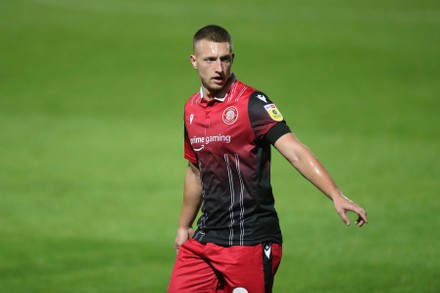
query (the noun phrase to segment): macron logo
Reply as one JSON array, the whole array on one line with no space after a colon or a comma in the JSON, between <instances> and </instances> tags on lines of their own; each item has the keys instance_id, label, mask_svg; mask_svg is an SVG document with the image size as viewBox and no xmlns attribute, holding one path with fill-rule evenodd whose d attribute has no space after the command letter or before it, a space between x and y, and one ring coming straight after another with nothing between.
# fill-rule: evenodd
<instances>
[{"instance_id":1,"label":"macron logo","mask_svg":"<svg viewBox=\"0 0 440 293\"><path fill-rule=\"evenodd\" d=\"M263 95L259 95L261 94L257 95L257 98L266 103L268 103L265 96Z\"/></svg>"},{"instance_id":2,"label":"macron logo","mask_svg":"<svg viewBox=\"0 0 440 293\"><path fill-rule=\"evenodd\" d=\"M194 114L191 114L190 117L190 124L191 126L194 116Z\"/></svg>"}]
</instances>

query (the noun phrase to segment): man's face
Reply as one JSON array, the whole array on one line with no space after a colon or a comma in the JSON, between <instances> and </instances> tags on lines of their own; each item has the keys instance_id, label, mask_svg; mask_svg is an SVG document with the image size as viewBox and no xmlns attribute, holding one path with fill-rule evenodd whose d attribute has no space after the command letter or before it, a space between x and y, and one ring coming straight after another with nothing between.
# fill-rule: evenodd
<instances>
[{"instance_id":1,"label":"man's face","mask_svg":"<svg viewBox=\"0 0 440 293\"><path fill-rule=\"evenodd\" d=\"M224 87L230 75L234 56L231 51L230 44L226 42L219 43L206 40L200 40L195 44L194 53L189 57L194 68L198 71L202 84L205 95L212 98Z\"/></svg>"}]
</instances>

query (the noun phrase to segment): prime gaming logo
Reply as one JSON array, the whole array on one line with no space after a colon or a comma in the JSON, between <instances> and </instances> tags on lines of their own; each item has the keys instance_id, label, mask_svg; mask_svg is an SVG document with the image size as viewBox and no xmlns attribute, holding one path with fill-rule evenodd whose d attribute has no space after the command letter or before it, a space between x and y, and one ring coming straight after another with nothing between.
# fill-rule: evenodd
<instances>
[{"instance_id":1,"label":"prime gaming logo","mask_svg":"<svg viewBox=\"0 0 440 293\"><path fill-rule=\"evenodd\" d=\"M204 149L205 145L207 145L211 143L217 143L217 142L229 144L231 141L231 136L229 135L224 135L220 134L218 135L199 137L194 137L190 139L190 142L193 147L194 151L198 152ZM196 144L200 144L202 145L196 148L193 146Z\"/></svg>"}]
</instances>

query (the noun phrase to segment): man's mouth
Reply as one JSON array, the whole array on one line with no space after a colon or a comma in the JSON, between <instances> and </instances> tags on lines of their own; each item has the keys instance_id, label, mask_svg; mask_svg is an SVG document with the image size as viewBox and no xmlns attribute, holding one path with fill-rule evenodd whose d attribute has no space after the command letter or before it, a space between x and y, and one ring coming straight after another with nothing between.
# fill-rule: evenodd
<instances>
[{"instance_id":1,"label":"man's mouth","mask_svg":"<svg viewBox=\"0 0 440 293\"><path fill-rule=\"evenodd\" d=\"M216 76L212 78L216 83L222 83L224 80L225 79L221 76Z\"/></svg>"}]
</instances>

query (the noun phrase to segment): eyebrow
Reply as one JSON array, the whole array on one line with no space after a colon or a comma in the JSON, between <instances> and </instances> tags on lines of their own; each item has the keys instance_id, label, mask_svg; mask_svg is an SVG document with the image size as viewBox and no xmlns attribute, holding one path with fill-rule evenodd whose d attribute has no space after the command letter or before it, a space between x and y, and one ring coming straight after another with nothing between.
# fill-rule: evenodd
<instances>
[{"instance_id":1,"label":"eyebrow","mask_svg":"<svg viewBox=\"0 0 440 293\"><path fill-rule=\"evenodd\" d=\"M232 58L231 54L232 56L232 53L228 54L227 54L217 57L218 56L208 55L203 57L203 59L218 59L222 60L226 59L230 59Z\"/></svg>"}]
</instances>

